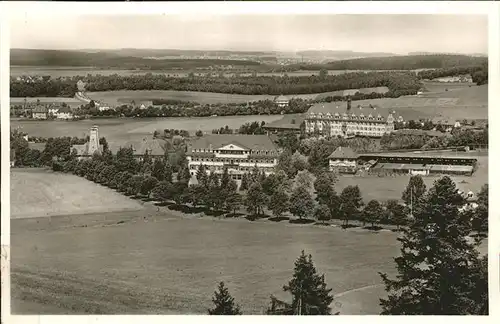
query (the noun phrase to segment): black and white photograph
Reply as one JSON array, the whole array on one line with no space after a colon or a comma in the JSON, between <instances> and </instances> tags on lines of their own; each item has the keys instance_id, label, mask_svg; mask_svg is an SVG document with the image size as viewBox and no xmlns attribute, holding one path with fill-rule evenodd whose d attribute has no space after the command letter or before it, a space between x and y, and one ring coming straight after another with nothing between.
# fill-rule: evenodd
<instances>
[{"instance_id":1,"label":"black and white photograph","mask_svg":"<svg viewBox=\"0 0 500 324\"><path fill-rule=\"evenodd\" d=\"M10 303L12 315L489 315L488 287L488 59L488 14L280 14L164 14L48 15L33 13L9 18L10 236Z\"/></svg>"}]
</instances>

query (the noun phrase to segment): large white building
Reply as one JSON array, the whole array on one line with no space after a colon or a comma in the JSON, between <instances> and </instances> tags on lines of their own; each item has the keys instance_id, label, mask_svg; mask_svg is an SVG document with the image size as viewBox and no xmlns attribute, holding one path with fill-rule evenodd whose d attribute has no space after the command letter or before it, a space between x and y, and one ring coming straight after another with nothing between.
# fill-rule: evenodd
<instances>
[{"instance_id":1,"label":"large white building","mask_svg":"<svg viewBox=\"0 0 500 324\"><path fill-rule=\"evenodd\" d=\"M351 104L349 100L347 104L338 102L326 103L319 103L312 106L306 114L305 123L305 131L309 134L316 134L326 136L335 136L350 137L357 136L380 137L387 133L394 131L394 123L396 120L392 113L376 107L365 107L359 106L355 108L351 108ZM398 118L399 122L403 118Z\"/></svg>"},{"instance_id":2,"label":"large white building","mask_svg":"<svg viewBox=\"0 0 500 324\"><path fill-rule=\"evenodd\" d=\"M227 135L229 134L217 135L213 134L204 136L193 141L188 148L187 157L191 176L195 176L200 164L204 165L208 172L223 173L224 168L227 167L232 179L236 180L238 184L244 173L251 173L255 166L267 175L273 173L274 169L278 162L280 151L277 147L267 135Z\"/></svg>"}]
</instances>

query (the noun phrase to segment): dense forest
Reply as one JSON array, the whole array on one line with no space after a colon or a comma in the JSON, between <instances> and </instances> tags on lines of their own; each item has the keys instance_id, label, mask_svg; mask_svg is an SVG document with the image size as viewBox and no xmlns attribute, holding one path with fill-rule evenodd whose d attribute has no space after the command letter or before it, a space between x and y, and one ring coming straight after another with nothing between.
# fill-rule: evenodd
<instances>
[{"instance_id":1,"label":"dense forest","mask_svg":"<svg viewBox=\"0 0 500 324\"><path fill-rule=\"evenodd\" d=\"M463 55L444 55L439 54L435 55L422 55L400 56L369 58L365 58L345 60L330 62L326 65L328 70L406 70L429 69L436 69L460 67L464 67L479 66L486 63L487 64L488 59L485 57L475 57Z\"/></svg>"},{"instance_id":2,"label":"dense forest","mask_svg":"<svg viewBox=\"0 0 500 324\"><path fill-rule=\"evenodd\" d=\"M206 76L199 77L192 74L185 78L171 77L163 75L150 74L127 76L112 75L108 76L96 75L89 75L82 78L86 83L86 91L91 92L121 90L169 90L210 92L252 95L308 94L360 88L382 87L386 86L390 89L388 96L395 97L402 95L415 94L422 86L415 74L407 72L376 72L368 73L358 72L339 75L298 76L293 77L285 76L218 77ZM72 77L28 82L11 78L10 97L59 96L71 97L76 91L76 81L81 78Z\"/></svg>"},{"instance_id":3,"label":"dense forest","mask_svg":"<svg viewBox=\"0 0 500 324\"><path fill-rule=\"evenodd\" d=\"M119 55L119 54L111 52L99 52L95 53L76 51L57 50L19 49L12 49L10 55L11 65L28 66L45 66L49 67L62 66L76 66L74 67L88 66L102 68L139 69L154 69L181 68L183 69L230 65L235 66L257 66L261 64L254 61L233 60L201 59L158 59Z\"/></svg>"}]
</instances>

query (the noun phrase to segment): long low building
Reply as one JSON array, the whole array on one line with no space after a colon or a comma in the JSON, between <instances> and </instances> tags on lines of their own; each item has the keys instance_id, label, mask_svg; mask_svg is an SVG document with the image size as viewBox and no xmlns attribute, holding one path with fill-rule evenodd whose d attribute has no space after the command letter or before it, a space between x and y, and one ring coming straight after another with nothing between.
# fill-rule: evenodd
<instances>
[{"instance_id":1,"label":"long low building","mask_svg":"<svg viewBox=\"0 0 500 324\"><path fill-rule=\"evenodd\" d=\"M342 173L355 173L360 169L368 170L371 172L403 173L415 175L447 174L460 175L472 175L475 170L478 158L460 155L444 155L449 152L435 152L436 154L421 152L416 153L402 152L378 153L373 153L357 154L350 149L339 147L329 157L329 162L330 170Z\"/></svg>"}]
</instances>

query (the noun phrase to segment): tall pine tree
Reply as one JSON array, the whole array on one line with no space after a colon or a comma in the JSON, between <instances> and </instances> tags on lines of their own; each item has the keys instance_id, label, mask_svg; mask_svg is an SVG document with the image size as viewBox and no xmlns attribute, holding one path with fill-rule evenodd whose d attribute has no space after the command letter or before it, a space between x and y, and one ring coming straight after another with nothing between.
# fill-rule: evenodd
<instances>
[{"instance_id":1,"label":"tall pine tree","mask_svg":"<svg viewBox=\"0 0 500 324\"><path fill-rule=\"evenodd\" d=\"M208 310L208 315L242 315L240 308L234 301L234 298L230 294L227 288L224 284L224 282L220 282L218 286L218 291L215 291L214 296L212 299L214 306L213 308Z\"/></svg>"},{"instance_id":2,"label":"tall pine tree","mask_svg":"<svg viewBox=\"0 0 500 324\"><path fill-rule=\"evenodd\" d=\"M402 229L403 236L397 239L401 242L401 256L395 258L398 274L395 279L389 279L386 273L381 275L388 294L388 299L381 299L382 315L443 315L488 314L487 269L487 261L479 256L477 247L479 243L470 239L472 229L469 213L458 211L465 203L464 198L459 194L455 184L449 177L445 176L435 182L433 187L414 206L414 218L407 228Z\"/></svg>"}]
</instances>

